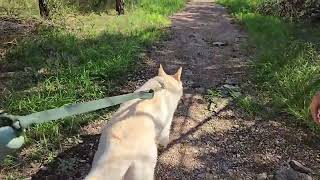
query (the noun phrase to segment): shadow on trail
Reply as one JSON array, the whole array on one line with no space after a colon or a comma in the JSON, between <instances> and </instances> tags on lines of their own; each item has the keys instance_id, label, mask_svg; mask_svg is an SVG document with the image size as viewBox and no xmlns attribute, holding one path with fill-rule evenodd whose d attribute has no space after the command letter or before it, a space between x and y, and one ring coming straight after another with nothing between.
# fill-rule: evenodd
<instances>
[{"instance_id":1,"label":"shadow on trail","mask_svg":"<svg viewBox=\"0 0 320 180\"><path fill-rule=\"evenodd\" d=\"M160 156L164 156L176 146L175 150L179 149L179 153L173 158L179 159L176 163L176 160L169 164L165 161L158 161L156 173L158 179L178 179L182 177L187 178L196 179L248 178L252 177L248 174L256 174L265 173L272 174L282 163L286 162L290 159L295 159L311 168L316 172L319 173L319 166L314 166L317 162L316 158L320 152L320 137L313 134L303 135L303 130L289 124L281 122L281 125L275 122L271 123L267 121L256 122L252 121L253 125L249 127L241 126L238 128L231 128L224 132L202 132L200 136L193 136L200 128L208 123L221 120L221 116L218 118L208 118L200 122L195 128L191 128L187 133L181 133L180 137L172 141L167 148L160 150ZM200 165L195 168L191 168L189 162L191 161ZM196 156L190 156L191 151L197 151ZM233 117L231 120L237 121Z\"/></svg>"},{"instance_id":2,"label":"shadow on trail","mask_svg":"<svg viewBox=\"0 0 320 180\"><path fill-rule=\"evenodd\" d=\"M269 123L269 121L252 121L252 126L241 126L237 128L231 128L222 132L217 131L207 132L202 132L200 136L195 137L194 134L199 132L199 129L211 122L220 120L220 118L231 118L231 120L237 121L236 117L223 117L222 112L231 108L229 107L207 118L200 121L192 128L187 130L181 129L177 138L173 138L167 148L163 149L159 149L159 156L165 155L168 151L172 150L175 146L179 146L179 152L176 158L178 163L165 164L159 160L156 169L156 175L157 179L175 179L183 177L190 177L190 179L200 179L241 178L245 177L246 173L253 173L257 174L265 172L271 174L281 163L285 162L289 159L295 159L307 165L313 164L320 151L319 137L313 135L293 137L292 135L296 128L285 123ZM42 169L33 175L33 179L82 179L89 171L94 154L97 148L100 134L81 136L83 143L67 149L58 155L53 161L43 166L47 167ZM191 159L202 166L192 169L186 166L185 162ZM198 153L192 157L189 156L189 150L196 149ZM177 113L176 118L182 116ZM260 141L252 141L252 139L257 139ZM286 145L286 149L280 148ZM188 105L183 108L190 108ZM184 128L184 124L180 128ZM304 156L307 152L308 156Z\"/></svg>"}]
</instances>

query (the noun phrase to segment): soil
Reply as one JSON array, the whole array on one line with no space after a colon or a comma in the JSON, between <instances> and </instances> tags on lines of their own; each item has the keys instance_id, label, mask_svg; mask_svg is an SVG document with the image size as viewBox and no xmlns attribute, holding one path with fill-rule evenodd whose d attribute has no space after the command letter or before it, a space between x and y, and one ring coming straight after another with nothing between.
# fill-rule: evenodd
<instances>
[{"instance_id":1,"label":"soil","mask_svg":"<svg viewBox=\"0 0 320 180\"><path fill-rule=\"evenodd\" d=\"M26 73L20 70L22 69L12 64L9 64L4 60L6 55L10 50L10 49L16 45L17 41L21 40L24 37L29 36L38 28L39 22L35 20L30 19L28 20L24 20L19 18L15 18L11 17L1 16L0 19L0 100L7 92L7 87L10 86L11 80L16 76L20 76ZM20 69L19 71L16 69Z\"/></svg>"},{"instance_id":2,"label":"soil","mask_svg":"<svg viewBox=\"0 0 320 180\"><path fill-rule=\"evenodd\" d=\"M248 54L240 45L246 42L247 37L245 31L238 25L233 23L233 19L224 8L208 0L195 0L189 2L183 11L177 13L171 17L172 23L170 30L171 34L168 38L152 46L146 56L145 68L130 78L126 90L131 91L156 74L159 63L163 64L165 69L172 73L177 70L179 66L183 66L184 96L175 114L170 138L171 142L167 148L159 149L159 156L156 171L156 179L249 179L256 179L259 174L265 173L271 178L272 173L282 164L291 159L297 160L315 172L314 179L320 179L320 138L301 127L297 127L294 123L290 123L290 116L278 115L271 119L259 117L247 117L232 103L217 112L212 112L209 107L209 102L205 97L208 89L214 89L226 84L241 85L247 82L249 58ZM107 117L104 117L94 123L83 127L79 142L65 147L63 152L49 164L37 163L24 168L23 173L35 179L81 179L88 173L98 142L100 130Z\"/></svg>"}]
</instances>

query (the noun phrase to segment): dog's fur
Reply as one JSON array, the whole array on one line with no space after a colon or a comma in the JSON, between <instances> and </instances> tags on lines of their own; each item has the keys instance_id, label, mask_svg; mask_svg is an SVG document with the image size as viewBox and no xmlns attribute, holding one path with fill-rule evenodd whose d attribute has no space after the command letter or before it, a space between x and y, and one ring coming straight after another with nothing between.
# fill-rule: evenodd
<instances>
[{"instance_id":1,"label":"dog's fur","mask_svg":"<svg viewBox=\"0 0 320 180\"><path fill-rule=\"evenodd\" d=\"M312 101L310 105L311 114L314 121L318 124L320 124L320 92L319 92L313 96Z\"/></svg>"},{"instance_id":2,"label":"dog's fur","mask_svg":"<svg viewBox=\"0 0 320 180\"><path fill-rule=\"evenodd\" d=\"M158 75L148 81L140 88L135 91L142 91L162 87L161 91L157 91L152 99L146 100L137 99L129 101L121 105L108 124L103 129L98 148L94 158L91 170L85 180L118 180L122 179L139 180L152 180L154 177L154 170L157 158L157 143L167 147L169 140L169 134L174 112L183 93L182 81L180 80L182 68L179 69L175 75L167 75L160 64Z\"/></svg>"}]
</instances>

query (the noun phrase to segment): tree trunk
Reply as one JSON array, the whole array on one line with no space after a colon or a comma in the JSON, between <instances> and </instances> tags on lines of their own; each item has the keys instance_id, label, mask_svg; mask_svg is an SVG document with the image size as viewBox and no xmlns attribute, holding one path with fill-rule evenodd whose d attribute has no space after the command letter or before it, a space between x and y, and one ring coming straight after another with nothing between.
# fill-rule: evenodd
<instances>
[{"instance_id":1,"label":"tree trunk","mask_svg":"<svg viewBox=\"0 0 320 180\"><path fill-rule=\"evenodd\" d=\"M47 3L47 0L41 0L37 1L39 2L39 8L41 17L46 18L50 17L49 16L49 11Z\"/></svg>"},{"instance_id":2,"label":"tree trunk","mask_svg":"<svg viewBox=\"0 0 320 180\"><path fill-rule=\"evenodd\" d=\"M118 15L124 14L124 0L116 0L116 10L118 13Z\"/></svg>"}]
</instances>

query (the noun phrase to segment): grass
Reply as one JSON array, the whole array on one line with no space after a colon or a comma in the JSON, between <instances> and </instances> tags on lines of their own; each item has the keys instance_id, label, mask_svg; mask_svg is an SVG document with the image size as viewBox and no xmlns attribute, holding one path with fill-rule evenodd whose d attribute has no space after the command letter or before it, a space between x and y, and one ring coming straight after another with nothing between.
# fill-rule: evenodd
<instances>
[{"instance_id":1,"label":"grass","mask_svg":"<svg viewBox=\"0 0 320 180\"><path fill-rule=\"evenodd\" d=\"M243 111L243 114L249 117L252 117L258 114L262 111L262 108L255 98L249 95L243 94L241 92L233 90L229 91L229 92L221 90L222 89L209 89L207 93L206 98L209 102L216 101L213 99L218 98L227 98L235 102L236 105L240 107Z\"/></svg>"},{"instance_id":2,"label":"grass","mask_svg":"<svg viewBox=\"0 0 320 180\"><path fill-rule=\"evenodd\" d=\"M143 0L126 10L125 16L114 16L106 6L105 11L93 12L84 12L80 10L80 6L69 5L57 12L49 23L45 22L38 29L36 33L18 42L16 46L9 51L1 62L12 69L18 70L29 69L32 75L25 77L17 77L10 89L10 93L3 98L0 105L9 112L21 115L57 107L67 104L101 98L109 95L121 86L121 81L126 80L125 75L135 70L141 61L139 55L147 46L161 38L165 33L165 29L170 23L168 15L182 8L185 2L184 0ZM66 137L76 133L80 126L95 119L102 111L68 118L62 121L37 125L27 131L28 146L39 143L47 151L53 151L59 149L60 142ZM37 17L37 9L32 6L26 6L23 2L13 5L17 10L17 16L25 18ZM1 5L10 9L12 4L4 1ZM38 70L45 72L39 75ZM31 8L26 12L25 7ZM59 0L50 2L64 2Z\"/></svg>"},{"instance_id":3,"label":"grass","mask_svg":"<svg viewBox=\"0 0 320 180\"><path fill-rule=\"evenodd\" d=\"M23 14L26 17L34 17L39 14L38 9L35 7L38 7L37 0L29 0L31 1L25 0L14 1L8 0L1 0L0 3L0 14L3 15L10 15L10 16Z\"/></svg>"},{"instance_id":4,"label":"grass","mask_svg":"<svg viewBox=\"0 0 320 180\"><path fill-rule=\"evenodd\" d=\"M319 55L319 39L317 35L319 35L320 26L315 24L311 25L305 24L298 24L290 23L279 17L262 15L255 11L261 0L219 0L219 3L225 6L231 11L238 21L246 27L249 35L249 40L248 44L256 49L256 54L252 62L255 73L253 74L257 86L258 84L258 93L265 99L270 99L274 107L280 111L284 111L292 115L300 121L297 122L307 125L312 129L316 128L314 124L311 120L309 112L309 104L314 93L320 89L319 72L320 72Z\"/></svg>"}]
</instances>

